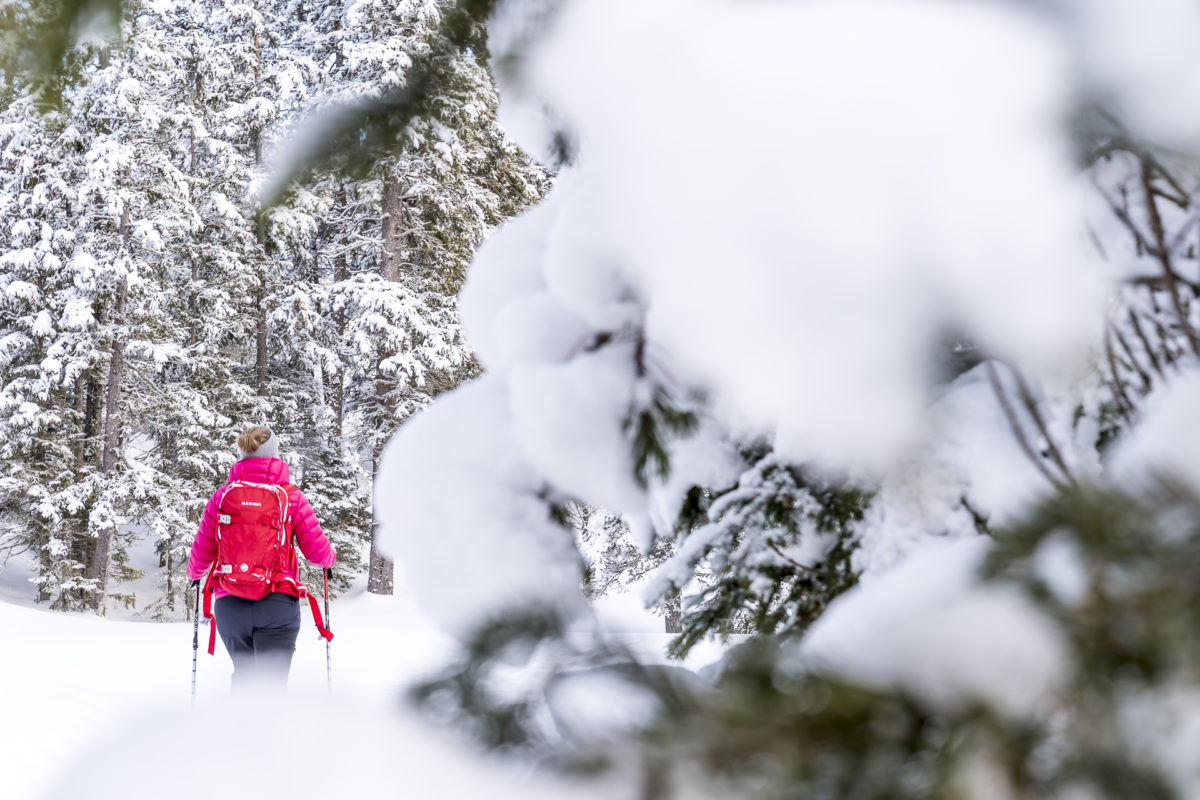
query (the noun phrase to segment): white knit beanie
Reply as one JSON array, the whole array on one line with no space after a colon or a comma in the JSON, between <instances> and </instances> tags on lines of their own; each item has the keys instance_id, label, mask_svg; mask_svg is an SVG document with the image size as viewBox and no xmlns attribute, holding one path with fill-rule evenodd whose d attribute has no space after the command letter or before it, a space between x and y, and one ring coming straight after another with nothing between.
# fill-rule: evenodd
<instances>
[{"instance_id":1,"label":"white knit beanie","mask_svg":"<svg viewBox=\"0 0 1200 800\"><path fill-rule=\"evenodd\" d=\"M257 458L278 458L279 450L279 439L269 427L270 437L254 451L249 453L242 451L239 445L239 452L242 459Z\"/></svg>"}]
</instances>

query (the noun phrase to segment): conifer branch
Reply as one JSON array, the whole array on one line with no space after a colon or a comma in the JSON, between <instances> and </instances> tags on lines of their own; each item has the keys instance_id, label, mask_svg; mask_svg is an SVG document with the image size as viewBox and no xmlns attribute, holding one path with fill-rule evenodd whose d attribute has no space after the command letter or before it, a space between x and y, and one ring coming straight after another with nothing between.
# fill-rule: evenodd
<instances>
[{"instance_id":1,"label":"conifer branch","mask_svg":"<svg viewBox=\"0 0 1200 800\"><path fill-rule=\"evenodd\" d=\"M386 157L403 149L402 136L406 128L415 120L431 111L431 103L439 94L450 76L453 62L468 46L485 53L481 32L497 0L460 0L445 13L435 41L428 54L415 59L406 75L404 85L377 98L344 105L327 111L307 124L293 140L291 160L277 168L261 197L262 215L281 202L294 182L305 180L315 172L328 169L352 176L361 175Z\"/></svg>"}]
</instances>

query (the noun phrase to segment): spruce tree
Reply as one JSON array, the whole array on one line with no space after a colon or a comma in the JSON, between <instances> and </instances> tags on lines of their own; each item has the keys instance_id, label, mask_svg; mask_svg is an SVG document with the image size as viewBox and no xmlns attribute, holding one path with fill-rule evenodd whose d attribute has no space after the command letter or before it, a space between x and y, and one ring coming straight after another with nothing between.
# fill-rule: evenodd
<instances>
[{"instance_id":1,"label":"spruce tree","mask_svg":"<svg viewBox=\"0 0 1200 800\"><path fill-rule=\"evenodd\" d=\"M89 574L88 502L97 461L94 439L100 398L93 380L95 315L88 285L94 261L76 248L75 208L81 136L62 112L38 113L38 97L26 82L24 95L5 107L0 124L0 148L4 182L0 197L10 233L0 260L0 329L4 383L0 390L0 450L4 461L0 498L4 511L3 544L8 553L27 551L36 555L38 597L60 608L78 608L97 587Z\"/></svg>"}]
</instances>

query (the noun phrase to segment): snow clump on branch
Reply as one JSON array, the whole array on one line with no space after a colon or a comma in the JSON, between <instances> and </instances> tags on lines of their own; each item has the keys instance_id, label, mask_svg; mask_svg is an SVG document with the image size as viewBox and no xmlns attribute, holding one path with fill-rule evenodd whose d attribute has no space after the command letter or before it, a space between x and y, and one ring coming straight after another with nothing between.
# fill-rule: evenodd
<instances>
[{"instance_id":1,"label":"snow clump on branch","mask_svg":"<svg viewBox=\"0 0 1200 800\"><path fill-rule=\"evenodd\" d=\"M527 109L550 108L578 149L547 200L497 233L473 262L461 300L468 337L491 371L483 385L461 389L401 431L388 450L380 479L381 544L393 554L445 565L451 551L467 559L500 552L501 541L546 542L500 595L488 581L458 581L456 607L485 619L499 595L513 604L579 594L550 569L564 564L558 526L519 513L539 485L547 499L572 498L601 504L627 518L644 547L654 540L650 520L666 484L688 470L701 486L732 477L719 430L772 437L779 457L820 467L880 474L922 446L938 346L948 334L965 336L993 355L1021 361L1037 376L1071 374L1085 358L1102 325L1103 278L1084 250L1084 200L1059 112L1070 104L1069 58L1054 29L1018 9L930 0L900 4L870 0L792 4L733 4L704 0L579 0L564 4L512 73ZM705 458L659 457L660 470L644 474L633 456L637 421L654 411L660 393L669 398L701 397L714 425L702 425ZM491 421L481 453L453 462L440 435L480 430L473 416ZM420 499L448 486L479 515Z\"/></svg>"}]
</instances>

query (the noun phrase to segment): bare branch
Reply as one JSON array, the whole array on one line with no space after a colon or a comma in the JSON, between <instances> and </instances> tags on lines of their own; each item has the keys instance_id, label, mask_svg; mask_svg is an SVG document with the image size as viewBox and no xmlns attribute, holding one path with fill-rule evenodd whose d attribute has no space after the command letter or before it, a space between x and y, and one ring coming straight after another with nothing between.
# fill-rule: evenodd
<instances>
[{"instance_id":1,"label":"bare branch","mask_svg":"<svg viewBox=\"0 0 1200 800\"><path fill-rule=\"evenodd\" d=\"M799 563L786 555L780 550L778 546L773 543L768 543L768 547L790 564L799 569L809 572L815 572L812 568Z\"/></svg>"},{"instance_id":2,"label":"bare branch","mask_svg":"<svg viewBox=\"0 0 1200 800\"><path fill-rule=\"evenodd\" d=\"M1133 235L1137 244L1145 251L1151 251L1154 249L1147 238L1138 227L1136 223L1130 216L1126 210L1112 200L1103 190L1099 190L1113 213L1130 231Z\"/></svg>"},{"instance_id":3,"label":"bare branch","mask_svg":"<svg viewBox=\"0 0 1200 800\"><path fill-rule=\"evenodd\" d=\"M1124 279L1123 283L1136 287L1144 287L1154 291L1170 292L1170 281L1162 275L1138 275ZM1191 289L1193 296L1200 296L1200 283L1190 281L1176 273L1174 277L1174 282L1177 286L1181 284ZM1150 254L1157 256L1157 248L1149 248Z\"/></svg>"},{"instance_id":4,"label":"bare branch","mask_svg":"<svg viewBox=\"0 0 1200 800\"><path fill-rule=\"evenodd\" d=\"M1114 327L1110 329L1125 353L1133 370L1137 373L1142 382L1142 386L1141 391L1143 395L1147 394L1150 390L1152 386L1152 381L1148 373L1143 368L1128 342L1122 334Z\"/></svg>"},{"instance_id":5,"label":"bare branch","mask_svg":"<svg viewBox=\"0 0 1200 800\"><path fill-rule=\"evenodd\" d=\"M1103 135L1108 139L1106 143L1085 156L1086 163L1092 163L1122 150L1136 157L1143 165L1148 166L1169 184L1175 195L1169 194L1159 189L1152 190L1158 195L1182 208L1187 208L1190 204L1189 194L1158 159L1144 146L1136 142L1124 133L1109 133ZM1119 121L1107 114L1103 114L1115 126L1122 128Z\"/></svg>"},{"instance_id":6,"label":"bare branch","mask_svg":"<svg viewBox=\"0 0 1200 800\"><path fill-rule=\"evenodd\" d=\"M1135 408L1125 392L1123 383L1121 379L1116 357L1111 344L1111 335L1106 331L1105 344L1106 354L1112 378L1110 389L1121 412L1128 422L1132 420L1132 414Z\"/></svg>"},{"instance_id":7,"label":"bare branch","mask_svg":"<svg viewBox=\"0 0 1200 800\"><path fill-rule=\"evenodd\" d=\"M1041 458L1029 442L1013 408L1009 402L995 367L995 361L988 360L987 365L988 378L998 402L1023 453L1054 488L1060 491L1066 487L1052 475Z\"/></svg>"},{"instance_id":8,"label":"bare branch","mask_svg":"<svg viewBox=\"0 0 1200 800\"><path fill-rule=\"evenodd\" d=\"M1128 314L1132 329L1141 342L1144 349L1151 363L1152 367L1160 376L1166 377L1159 360L1142 328L1136 313L1131 309Z\"/></svg>"},{"instance_id":9,"label":"bare branch","mask_svg":"<svg viewBox=\"0 0 1200 800\"><path fill-rule=\"evenodd\" d=\"M1062 473L1069 484L1074 482L1072 474L1053 439L1038 406L1037 402L1020 372L1015 367L1008 365L1012 374L1019 393L1027 411L1047 445L1047 450L1050 457Z\"/></svg>"},{"instance_id":10,"label":"bare branch","mask_svg":"<svg viewBox=\"0 0 1200 800\"><path fill-rule=\"evenodd\" d=\"M1163 352L1168 364L1172 366L1176 366L1177 354L1172 350L1171 345L1172 340L1162 323L1157 319L1153 319L1157 334L1163 346Z\"/></svg>"},{"instance_id":11,"label":"bare branch","mask_svg":"<svg viewBox=\"0 0 1200 800\"><path fill-rule=\"evenodd\" d=\"M1178 289L1178 278L1172 267L1170 254L1167 249L1162 221L1160 217L1151 182L1151 166L1147 160L1143 158L1141 175L1145 204L1152 233L1157 246L1157 256L1162 266L1175 312L1193 352L1200 357L1200 339L1191 324Z\"/></svg>"},{"instance_id":12,"label":"bare branch","mask_svg":"<svg viewBox=\"0 0 1200 800\"><path fill-rule=\"evenodd\" d=\"M1149 163L1162 179L1168 183L1175 194L1171 194L1159 189L1154 190L1156 194L1183 209L1188 208L1190 204L1188 193L1159 161L1149 154L1145 154L1142 159Z\"/></svg>"}]
</instances>

